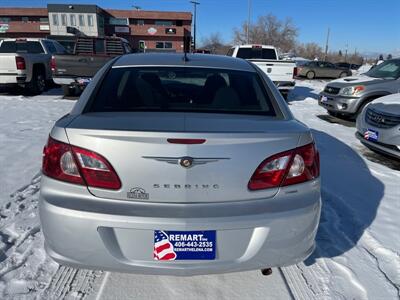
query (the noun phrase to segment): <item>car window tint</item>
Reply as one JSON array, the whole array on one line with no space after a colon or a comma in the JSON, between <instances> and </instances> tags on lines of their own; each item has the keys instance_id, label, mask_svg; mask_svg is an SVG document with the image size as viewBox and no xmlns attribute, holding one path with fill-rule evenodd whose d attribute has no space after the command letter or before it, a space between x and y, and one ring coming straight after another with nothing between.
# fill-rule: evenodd
<instances>
[{"instance_id":1,"label":"car window tint","mask_svg":"<svg viewBox=\"0 0 400 300\"><path fill-rule=\"evenodd\" d=\"M48 51L48 52L52 54L57 52L56 48L52 42L48 41L44 41L43 43L44 43Z\"/></svg>"},{"instance_id":2,"label":"car window tint","mask_svg":"<svg viewBox=\"0 0 400 300\"><path fill-rule=\"evenodd\" d=\"M400 77L400 59L395 59L397 60L392 60L386 61L375 67L366 73L369 76L379 78L396 78L396 79Z\"/></svg>"},{"instance_id":3,"label":"car window tint","mask_svg":"<svg viewBox=\"0 0 400 300\"><path fill-rule=\"evenodd\" d=\"M89 112L134 111L173 111L196 112L237 113L244 114L259 114L271 116L276 116L272 103L257 73L228 70L220 70L200 68L177 68L167 67L154 68L148 67L142 68L125 67L127 68L115 68L111 69L101 84L100 88L91 105L84 111Z\"/></svg>"},{"instance_id":4,"label":"car window tint","mask_svg":"<svg viewBox=\"0 0 400 300\"><path fill-rule=\"evenodd\" d=\"M238 58L249 59L277 59L275 50L273 49L264 49L260 47L261 48L239 48L237 55Z\"/></svg>"},{"instance_id":5,"label":"car window tint","mask_svg":"<svg viewBox=\"0 0 400 300\"><path fill-rule=\"evenodd\" d=\"M44 53L43 46L39 43L41 42L31 41L3 41L0 46L0 53Z\"/></svg>"}]
</instances>

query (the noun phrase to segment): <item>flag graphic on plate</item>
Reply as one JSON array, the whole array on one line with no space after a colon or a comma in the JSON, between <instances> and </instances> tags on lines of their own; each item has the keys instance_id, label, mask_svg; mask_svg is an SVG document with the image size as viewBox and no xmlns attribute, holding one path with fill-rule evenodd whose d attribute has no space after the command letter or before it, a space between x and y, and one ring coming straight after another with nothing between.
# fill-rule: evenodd
<instances>
[{"instance_id":1,"label":"flag graphic on plate","mask_svg":"<svg viewBox=\"0 0 400 300\"><path fill-rule=\"evenodd\" d=\"M163 231L159 230L155 230L154 233L154 250L153 255L155 260L175 260L177 256L174 250L173 246L169 240L168 235Z\"/></svg>"}]
</instances>

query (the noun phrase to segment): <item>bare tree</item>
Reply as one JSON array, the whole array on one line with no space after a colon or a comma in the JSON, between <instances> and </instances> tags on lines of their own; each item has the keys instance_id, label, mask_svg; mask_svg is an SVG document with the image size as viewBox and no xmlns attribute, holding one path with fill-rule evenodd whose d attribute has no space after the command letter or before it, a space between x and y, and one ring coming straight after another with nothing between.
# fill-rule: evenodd
<instances>
[{"instance_id":1,"label":"bare tree","mask_svg":"<svg viewBox=\"0 0 400 300\"><path fill-rule=\"evenodd\" d=\"M298 44L294 53L298 56L312 60L317 59L319 60L323 58L324 54L322 47L315 43L308 43L304 44Z\"/></svg>"},{"instance_id":2,"label":"bare tree","mask_svg":"<svg viewBox=\"0 0 400 300\"><path fill-rule=\"evenodd\" d=\"M269 15L260 16L254 24L250 24L249 29L249 42L252 44L263 44L272 45L278 48L283 52L288 52L295 49L296 41L298 34L298 28L294 26L292 19L288 18L282 21L272 14L267 14ZM234 44L245 44L247 40L246 32L248 24L243 22L242 28L234 28Z\"/></svg>"},{"instance_id":3,"label":"bare tree","mask_svg":"<svg viewBox=\"0 0 400 300\"><path fill-rule=\"evenodd\" d=\"M225 44L219 32L215 32L217 33L212 33L207 37L202 39L201 48L207 49L211 51L211 53L216 54L226 54L230 47L229 45Z\"/></svg>"}]
</instances>

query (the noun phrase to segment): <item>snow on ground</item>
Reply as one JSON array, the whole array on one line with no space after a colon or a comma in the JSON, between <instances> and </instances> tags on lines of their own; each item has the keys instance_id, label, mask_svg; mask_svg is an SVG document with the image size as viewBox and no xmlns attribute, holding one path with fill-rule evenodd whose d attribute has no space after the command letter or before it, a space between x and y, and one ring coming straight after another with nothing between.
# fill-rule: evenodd
<instances>
[{"instance_id":1,"label":"snow on ground","mask_svg":"<svg viewBox=\"0 0 400 300\"><path fill-rule=\"evenodd\" d=\"M0 95L0 175L2 182L0 193L0 299L80 299L85 298L112 299L139 299L161 297L185 299L179 295L189 295L193 298L222 299L269 298L290 298L292 293L296 299L398 299L400 284L400 221L400 179L399 164L366 150L354 137L354 124L335 120L327 116L325 110L319 107L316 100L326 81L299 81L289 98L291 109L297 118L312 128L321 156L322 196L323 207L316 250L308 260L298 265L282 268L284 279L278 269L271 277L262 277L258 271L242 273L185 278L141 276L72 269L67 267L60 267L45 255L37 212L41 151L53 122L69 111L75 102L61 99L57 91L52 95L31 97ZM287 292L287 284L292 291Z\"/></svg>"}]
</instances>

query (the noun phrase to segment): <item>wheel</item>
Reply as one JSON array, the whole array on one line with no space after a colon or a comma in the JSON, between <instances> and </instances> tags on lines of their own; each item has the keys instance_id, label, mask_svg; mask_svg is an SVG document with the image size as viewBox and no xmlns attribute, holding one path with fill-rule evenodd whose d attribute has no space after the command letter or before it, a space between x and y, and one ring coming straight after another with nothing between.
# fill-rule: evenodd
<instances>
[{"instance_id":1,"label":"wheel","mask_svg":"<svg viewBox=\"0 0 400 300\"><path fill-rule=\"evenodd\" d=\"M343 78L348 76L349 75L345 72L341 72L343 73L340 73L339 78Z\"/></svg>"},{"instance_id":2,"label":"wheel","mask_svg":"<svg viewBox=\"0 0 400 300\"><path fill-rule=\"evenodd\" d=\"M75 96L75 88L72 87L68 85L62 85L62 88L64 96L67 97Z\"/></svg>"},{"instance_id":3,"label":"wheel","mask_svg":"<svg viewBox=\"0 0 400 300\"><path fill-rule=\"evenodd\" d=\"M313 71L309 71L308 73L307 71L306 77L309 79L314 79L315 77L315 73Z\"/></svg>"},{"instance_id":4,"label":"wheel","mask_svg":"<svg viewBox=\"0 0 400 300\"><path fill-rule=\"evenodd\" d=\"M28 92L34 95L38 95L45 91L46 87L46 81L44 73L40 70L36 69L34 69L31 81L27 86Z\"/></svg>"},{"instance_id":5,"label":"wheel","mask_svg":"<svg viewBox=\"0 0 400 300\"><path fill-rule=\"evenodd\" d=\"M330 116L337 117L338 115L338 113L333 111L328 111L330 110L327 111Z\"/></svg>"}]
</instances>

